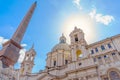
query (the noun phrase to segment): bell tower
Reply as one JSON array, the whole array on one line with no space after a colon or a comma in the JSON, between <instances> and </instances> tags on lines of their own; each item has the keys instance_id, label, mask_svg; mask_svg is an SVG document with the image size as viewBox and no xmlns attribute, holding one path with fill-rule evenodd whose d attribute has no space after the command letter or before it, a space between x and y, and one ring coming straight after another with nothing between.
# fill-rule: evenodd
<instances>
[{"instance_id":1,"label":"bell tower","mask_svg":"<svg viewBox=\"0 0 120 80\"><path fill-rule=\"evenodd\" d=\"M22 48L20 44L22 39L24 35L28 25L32 16L36 6L36 1L31 7L30 9L22 21L18 27L18 28L12 37L9 41L3 44L3 48L0 52L0 59L2 62L4 68L9 67L11 64L13 66L17 61L19 57L19 52L21 48Z\"/></svg>"},{"instance_id":2,"label":"bell tower","mask_svg":"<svg viewBox=\"0 0 120 80\"><path fill-rule=\"evenodd\" d=\"M76 26L73 31L70 33L71 45L72 53L71 51L72 55L72 61L76 61L79 59L77 58L84 57L85 57L86 54L87 56L86 52L86 48L85 47L87 44L85 39L84 38L84 34L82 30L77 28Z\"/></svg>"},{"instance_id":3,"label":"bell tower","mask_svg":"<svg viewBox=\"0 0 120 80\"><path fill-rule=\"evenodd\" d=\"M32 69L34 65L34 60L36 53L34 49L34 46L32 46L32 48L28 51L26 52L25 57L21 65L21 74L24 75L28 73L31 73L32 71Z\"/></svg>"}]
</instances>

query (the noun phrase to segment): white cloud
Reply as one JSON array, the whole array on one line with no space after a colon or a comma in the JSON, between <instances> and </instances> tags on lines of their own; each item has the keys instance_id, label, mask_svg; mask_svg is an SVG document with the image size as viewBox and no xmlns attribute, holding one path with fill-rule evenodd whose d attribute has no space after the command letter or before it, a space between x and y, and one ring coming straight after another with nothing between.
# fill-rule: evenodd
<instances>
[{"instance_id":1,"label":"white cloud","mask_svg":"<svg viewBox=\"0 0 120 80\"><path fill-rule=\"evenodd\" d=\"M104 15L100 13L98 13L97 14L96 9L93 9L89 14L92 19L95 19L95 21L101 23L105 25L109 25L114 19L114 17L110 15Z\"/></svg>"},{"instance_id":2,"label":"white cloud","mask_svg":"<svg viewBox=\"0 0 120 80\"><path fill-rule=\"evenodd\" d=\"M18 61L18 63L22 63L23 60L25 56L26 50L27 49L21 49L19 53L20 55Z\"/></svg>"},{"instance_id":3,"label":"white cloud","mask_svg":"<svg viewBox=\"0 0 120 80\"><path fill-rule=\"evenodd\" d=\"M80 4L80 0L73 0L73 3L81 10L82 10L82 6Z\"/></svg>"},{"instance_id":4,"label":"white cloud","mask_svg":"<svg viewBox=\"0 0 120 80\"><path fill-rule=\"evenodd\" d=\"M21 49L19 53L20 55L18 61L18 63L22 63L22 61L23 61L25 56L26 50L25 48ZM21 44L22 47L25 47L28 45L26 44Z\"/></svg>"},{"instance_id":5,"label":"white cloud","mask_svg":"<svg viewBox=\"0 0 120 80\"><path fill-rule=\"evenodd\" d=\"M24 48L22 49L21 49L19 53L20 55L18 61L18 63L22 63L24 59L26 51L26 49ZM26 44L21 44L22 47L26 47L28 45Z\"/></svg>"},{"instance_id":6,"label":"white cloud","mask_svg":"<svg viewBox=\"0 0 120 80\"><path fill-rule=\"evenodd\" d=\"M28 45L26 44L21 44L22 47L26 47Z\"/></svg>"},{"instance_id":7,"label":"white cloud","mask_svg":"<svg viewBox=\"0 0 120 80\"><path fill-rule=\"evenodd\" d=\"M22 63L24 59L26 51L26 49L24 48L22 49L21 49L19 53L20 55L18 61L18 63ZM22 47L26 47L28 45L26 44L21 44Z\"/></svg>"},{"instance_id":8,"label":"white cloud","mask_svg":"<svg viewBox=\"0 0 120 80\"><path fill-rule=\"evenodd\" d=\"M4 39L6 38L0 36L0 46L2 46L2 44L8 41L8 39Z\"/></svg>"},{"instance_id":9,"label":"white cloud","mask_svg":"<svg viewBox=\"0 0 120 80\"><path fill-rule=\"evenodd\" d=\"M89 14L91 18L95 18L94 17L96 14L96 9L93 9Z\"/></svg>"}]
</instances>

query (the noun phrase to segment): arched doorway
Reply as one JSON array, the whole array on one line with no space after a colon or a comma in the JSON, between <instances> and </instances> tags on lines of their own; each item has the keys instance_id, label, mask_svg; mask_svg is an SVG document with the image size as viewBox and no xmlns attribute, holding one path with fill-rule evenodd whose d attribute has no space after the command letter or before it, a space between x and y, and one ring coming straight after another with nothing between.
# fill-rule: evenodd
<instances>
[{"instance_id":1,"label":"arched doorway","mask_svg":"<svg viewBox=\"0 0 120 80\"><path fill-rule=\"evenodd\" d=\"M120 80L120 76L119 72L115 71L111 71L110 70L109 75L110 80Z\"/></svg>"}]
</instances>

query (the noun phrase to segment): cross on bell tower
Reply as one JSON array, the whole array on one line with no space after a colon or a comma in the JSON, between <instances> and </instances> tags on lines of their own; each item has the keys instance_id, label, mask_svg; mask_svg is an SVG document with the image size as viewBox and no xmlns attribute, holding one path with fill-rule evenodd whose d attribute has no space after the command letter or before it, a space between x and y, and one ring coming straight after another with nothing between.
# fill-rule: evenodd
<instances>
[{"instance_id":1,"label":"cross on bell tower","mask_svg":"<svg viewBox=\"0 0 120 80\"><path fill-rule=\"evenodd\" d=\"M19 57L19 52L21 48L22 48L20 44L22 39L24 35L28 25L32 16L36 6L36 2L34 3L33 4L29 10L26 15L23 19L19 26L18 27L18 28L10 40L3 44L3 48L0 52L0 59L2 62L4 68L9 67L11 64L13 66L17 61Z\"/></svg>"}]
</instances>

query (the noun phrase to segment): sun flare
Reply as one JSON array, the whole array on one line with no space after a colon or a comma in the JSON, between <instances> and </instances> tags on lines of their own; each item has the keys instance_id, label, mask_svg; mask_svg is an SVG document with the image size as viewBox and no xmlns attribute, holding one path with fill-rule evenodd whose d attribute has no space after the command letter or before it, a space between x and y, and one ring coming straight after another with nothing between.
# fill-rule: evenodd
<instances>
[{"instance_id":1,"label":"sun flare","mask_svg":"<svg viewBox=\"0 0 120 80\"><path fill-rule=\"evenodd\" d=\"M69 16L67 19L66 18L62 26L61 31L62 32L66 35L68 36L66 36L69 43L70 43L69 35L72 30L73 30L75 26L81 29L82 29L85 34L85 38L89 44L90 43L92 42L96 39L97 39L96 33L95 22L91 19L89 15L82 15L78 14L76 15L77 14Z\"/></svg>"}]
</instances>

